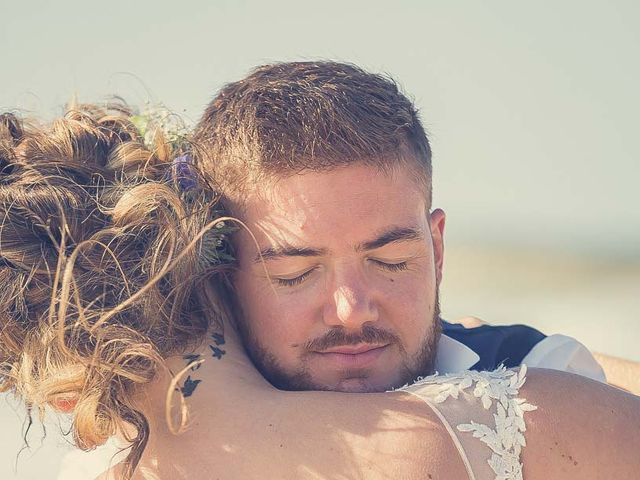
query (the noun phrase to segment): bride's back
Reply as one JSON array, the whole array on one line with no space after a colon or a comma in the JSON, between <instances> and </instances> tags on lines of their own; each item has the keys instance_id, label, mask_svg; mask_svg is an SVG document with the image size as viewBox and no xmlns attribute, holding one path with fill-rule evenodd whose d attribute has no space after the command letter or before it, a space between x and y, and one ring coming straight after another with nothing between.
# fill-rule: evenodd
<instances>
[{"instance_id":1,"label":"bride's back","mask_svg":"<svg viewBox=\"0 0 640 480\"><path fill-rule=\"evenodd\" d=\"M589 379L568 373L550 370L534 370L529 373L529 379L522 392L527 399L539 407L527 421L526 441L528 445L523 449L524 478L557 478L595 480L608 478L625 479L636 479L640 473L640 397Z\"/></svg>"},{"instance_id":2,"label":"bride's back","mask_svg":"<svg viewBox=\"0 0 640 480\"><path fill-rule=\"evenodd\" d=\"M431 405L434 410L439 412L443 423L450 426L449 431L468 467L469 478L485 479L530 479L565 478L570 479L633 478L631 473L640 471L640 457L636 454L640 441L640 398L589 379L564 372L536 369L528 371L524 366L517 370L499 369L493 372L468 372L429 378L404 388Z\"/></svg>"},{"instance_id":3,"label":"bride's back","mask_svg":"<svg viewBox=\"0 0 640 480\"><path fill-rule=\"evenodd\" d=\"M188 398L189 418L182 433L177 435L167 426L180 421L177 408L169 423L164 418L166 393L173 377L162 379L145 394L148 416L152 421L152 435L136 478L179 478L214 478L313 479L321 478L490 479L570 479L631 478L640 468L637 448L640 443L640 398L568 373L544 370L480 372L466 372L456 375L429 377L400 391L378 394L345 394L329 392L281 392L266 383L246 359L232 330L227 332L224 359L206 359L199 369L188 374L198 385ZM169 361L176 371L185 360L175 358ZM206 358L206 347L198 353Z\"/></svg>"},{"instance_id":4,"label":"bride's back","mask_svg":"<svg viewBox=\"0 0 640 480\"><path fill-rule=\"evenodd\" d=\"M223 346L216 334L197 351L167 361L173 372L187 369L182 375L159 378L142 396L142 409L151 421L151 437L136 478L198 478L214 478L311 479L323 478L488 479L570 479L631 478L640 467L637 448L640 443L640 398L599 383L567 373L547 370L498 370L494 372L463 372L453 375L428 377L398 391L381 394L348 394L329 392L285 392L276 390L261 377L245 355L233 329L227 324ZM182 419L181 396L174 388L181 390L190 385L185 404L189 416ZM221 357L211 354L216 346L225 352ZM204 362L188 369L194 357ZM167 420L167 403L174 406ZM172 392L173 401L167 401L167 392ZM183 419L185 427L176 432Z\"/></svg>"}]
</instances>

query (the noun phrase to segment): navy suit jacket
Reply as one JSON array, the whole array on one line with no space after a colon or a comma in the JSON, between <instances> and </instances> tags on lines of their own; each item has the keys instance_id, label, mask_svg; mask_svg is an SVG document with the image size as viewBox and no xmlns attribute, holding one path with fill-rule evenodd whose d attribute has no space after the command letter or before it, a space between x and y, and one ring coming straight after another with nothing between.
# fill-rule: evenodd
<instances>
[{"instance_id":1,"label":"navy suit jacket","mask_svg":"<svg viewBox=\"0 0 640 480\"><path fill-rule=\"evenodd\" d=\"M497 326L489 325L484 325L474 328L466 328L462 325L449 323L442 320L442 333L465 345L477 353L481 359L470 368L474 370L493 370L502 364L508 368L518 366L535 345L547 337L534 328L524 325Z\"/></svg>"}]
</instances>

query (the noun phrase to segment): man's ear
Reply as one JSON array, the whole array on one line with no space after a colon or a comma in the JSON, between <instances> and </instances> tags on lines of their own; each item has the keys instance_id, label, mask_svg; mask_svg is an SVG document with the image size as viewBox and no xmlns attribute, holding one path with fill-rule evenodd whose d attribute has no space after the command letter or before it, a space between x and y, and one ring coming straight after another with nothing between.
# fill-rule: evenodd
<instances>
[{"instance_id":1,"label":"man's ear","mask_svg":"<svg viewBox=\"0 0 640 480\"><path fill-rule=\"evenodd\" d=\"M444 211L440 209L435 209L430 214L429 218L434 256L434 260L436 272L436 277L437 285L439 286L442 279L442 275L444 258L444 233L446 216Z\"/></svg>"}]
</instances>

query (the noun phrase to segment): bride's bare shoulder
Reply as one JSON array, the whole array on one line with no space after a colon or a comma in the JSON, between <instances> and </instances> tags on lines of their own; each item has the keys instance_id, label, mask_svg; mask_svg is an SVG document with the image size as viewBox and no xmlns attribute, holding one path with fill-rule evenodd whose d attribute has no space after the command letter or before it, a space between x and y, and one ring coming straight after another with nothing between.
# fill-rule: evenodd
<instances>
[{"instance_id":1,"label":"bride's bare shoulder","mask_svg":"<svg viewBox=\"0 0 640 480\"><path fill-rule=\"evenodd\" d=\"M640 398L605 384L569 373L542 369L529 369L526 383L520 391L520 396L538 407L536 411L531 412L527 418L527 446L523 451L524 476L530 478L574 478L589 479L612 478L629 478L630 472L640 472L640 456L637 451L640 444Z\"/></svg>"},{"instance_id":2,"label":"bride's bare shoulder","mask_svg":"<svg viewBox=\"0 0 640 480\"><path fill-rule=\"evenodd\" d=\"M403 392L384 394L335 394L331 392L280 392L277 404L257 396L252 397L255 416L247 415L237 416L227 424L213 412L198 416L189 429L178 436L168 433L155 436L131 480L194 479L209 479L213 470L218 479L311 480L335 478L365 478L372 480L399 478L410 480L445 478L452 480L468 480L463 462L448 432L427 404L415 397ZM96 480L119 480L121 476L120 464ZM157 434L164 429L160 427L153 429ZM241 399L237 408L243 411Z\"/></svg>"}]
</instances>

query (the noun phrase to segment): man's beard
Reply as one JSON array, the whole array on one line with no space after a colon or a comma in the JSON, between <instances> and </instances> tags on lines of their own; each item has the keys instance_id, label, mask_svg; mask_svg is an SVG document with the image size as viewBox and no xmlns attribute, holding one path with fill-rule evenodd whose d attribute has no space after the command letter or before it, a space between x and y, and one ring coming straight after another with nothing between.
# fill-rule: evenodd
<instances>
[{"instance_id":1,"label":"man's beard","mask_svg":"<svg viewBox=\"0 0 640 480\"><path fill-rule=\"evenodd\" d=\"M319 390L340 391L340 388L315 382L309 369L305 365L292 372L286 371L275 356L261 345L254 335L242 313L240 306L236 304L235 311L239 313L238 324L244 347L251 360L262 375L266 379L275 387L282 390L296 391ZM434 373L437 348L442 329L440 317L439 293L436 289L434 309L429 329L417 354L410 358L406 358L399 367L400 371L398 379L387 385L373 387L367 384L366 378L362 377L361 387L356 392L382 392L412 383L419 377L424 377ZM310 352L345 345L389 343L406 353L398 337L392 333L366 324L360 333L347 333L340 328L334 328L321 337L305 344L305 351ZM359 378L355 372L353 378Z\"/></svg>"}]
</instances>

